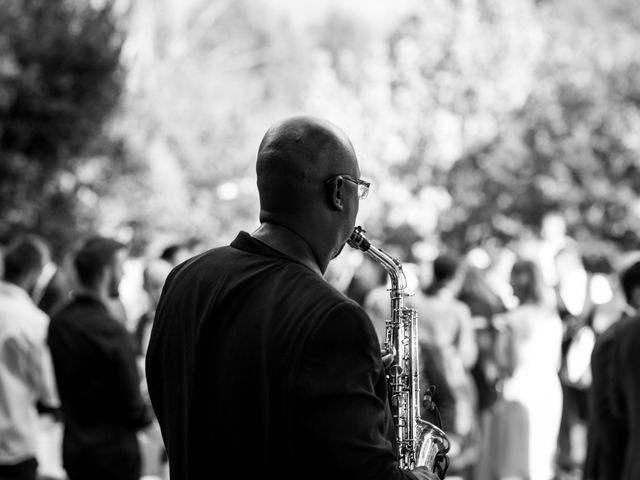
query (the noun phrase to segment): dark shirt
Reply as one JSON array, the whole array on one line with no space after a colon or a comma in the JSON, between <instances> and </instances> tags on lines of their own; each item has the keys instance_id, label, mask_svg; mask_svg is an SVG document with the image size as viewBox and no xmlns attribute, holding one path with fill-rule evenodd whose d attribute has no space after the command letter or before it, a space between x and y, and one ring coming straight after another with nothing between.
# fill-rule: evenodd
<instances>
[{"instance_id":1,"label":"dark shirt","mask_svg":"<svg viewBox=\"0 0 640 480\"><path fill-rule=\"evenodd\" d=\"M420 377L421 387L421 417L441 429L450 432L455 431L455 398L452 390L446 378L443 365L444 359L441 350L435 346L427 343L421 343L419 347L420 349L421 373ZM423 397L430 386L436 386L431 399L433 403L430 405L425 402Z\"/></svg>"},{"instance_id":2,"label":"dark shirt","mask_svg":"<svg viewBox=\"0 0 640 480\"><path fill-rule=\"evenodd\" d=\"M617 480L621 478L628 433L628 424L615 417L612 407L614 400L614 381L616 373L614 369L614 352L617 347L615 341L616 333L623 320L619 320L598 336L591 357L592 385L588 392L589 408L589 415L587 447L587 453L585 461L584 480Z\"/></svg>"},{"instance_id":3,"label":"dark shirt","mask_svg":"<svg viewBox=\"0 0 640 480\"><path fill-rule=\"evenodd\" d=\"M387 400L387 388L376 332L362 308L332 287L313 269L241 232L230 246L215 249L194 258L173 270L166 282L155 317L146 363L149 391L168 452L172 479L189 480L205 478L324 479L386 479L414 478L412 474L398 470L394 444L394 426Z\"/></svg>"},{"instance_id":4,"label":"dark shirt","mask_svg":"<svg viewBox=\"0 0 640 480\"><path fill-rule=\"evenodd\" d=\"M624 450L624 460L621 479L626 480L637 480L640 476L640 338L640 317L636 316L622 320L615 333L612 364L610 374L613 379L612 414L621 423L626 423L628 430L628 434L622 446Z\"/></svg>"},{"instance_id":5,"label":"dark shirt","mask_svg":"<svg viewBox=\"0 0 640 480\"><path fill-rule=\"evenodd\" d=\"M110 471L112 478L133 478L139 474L140 456L137 440L137 431L151 423L151 410L142 400L133 339L124 326L113 318L103 303L91 296L78 295L65 305L51 318L48 340L52 356L61 403L64 424L63 455L64 465L73 480L72 471L80 471L87 476L92 469L97 472L94 478L105 478Z\"/></svg>"}]
</instances>

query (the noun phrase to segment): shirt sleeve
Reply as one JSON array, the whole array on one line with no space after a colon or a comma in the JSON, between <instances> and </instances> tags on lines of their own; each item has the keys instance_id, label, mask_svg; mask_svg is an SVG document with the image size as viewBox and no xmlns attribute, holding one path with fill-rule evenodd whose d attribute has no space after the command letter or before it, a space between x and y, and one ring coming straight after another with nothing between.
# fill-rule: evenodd
<instances>
[{"instance_id":1,"label":"shirt sleeve","mask_svg":"<svg viewBox=\"0 0 640 480\"><path fill-rule=\"evenodd\" d=\"M38 401L48 408L58 408L60 405L55 379L53 364L50 352L46 344L44 342L36 348L32 350L31 359L31 363L33 367L31 370L33 383L38 396Z\"/></svg>"},{"instance_id":2,"label":"shirt sleeve","mask_svg":"<svg viewBox=\"0 0 640 480\"><path fill-rule=\"evenodd\" d=\"M33 332L22 331L5 342L3 360L5 364L33 390L36 402L40 402L47 407L54 408L59 407L59 401L52 362L45 338L45 334L39 335Z\"/></svg>"},{"instance_id":3,"label":"shirt sleeve","mask_svg":"<svg viewBox=\"0 0 640 480\"><path fill-rule=\"evenodd\" d=\"M300 464L310 466L304 478L360 479L388 479L415 478L410 472L399 470L394 445L394 427L387 399L387 387L380 355L380 348L372 323L361 308L349 302L344 302L331 310L319 324L304 348L297 382L295 386L296 412L299 428L295 433L300 439L300 447L296 453Z\"/></svg>"}]
</instances>

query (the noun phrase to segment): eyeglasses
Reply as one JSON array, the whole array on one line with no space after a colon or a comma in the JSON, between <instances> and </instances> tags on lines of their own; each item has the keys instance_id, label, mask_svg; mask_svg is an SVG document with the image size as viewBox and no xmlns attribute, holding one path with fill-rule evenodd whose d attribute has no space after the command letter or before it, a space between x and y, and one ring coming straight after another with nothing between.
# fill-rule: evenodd
<instances>
[{"instance_id":1,"label":"eyeglasses","mask_svg":"<svg viewBox=\"0 0 640 480\"><path fill-rule=\"evenodd\" d=\"M340 177L357 185L358 189L358 196L360 200L364 199L367 197L370 186L370 182L364 181L365 180L355 178L347 174L340 174L334 176L327 180L327 183L331 182L334 178Z\"/></svg>"}]
</instances>

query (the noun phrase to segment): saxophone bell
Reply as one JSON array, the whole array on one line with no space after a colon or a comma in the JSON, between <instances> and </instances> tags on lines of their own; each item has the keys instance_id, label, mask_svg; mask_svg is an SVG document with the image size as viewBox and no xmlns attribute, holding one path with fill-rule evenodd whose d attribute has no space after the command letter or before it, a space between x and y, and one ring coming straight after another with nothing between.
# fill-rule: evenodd
<instances>
[{"instance_id":1,"label":"saxophone bell","mask_svg":"<svg viewBox=\"0 0 640 480\"><path fill-rule=\"evenodd\" d=\"M450 443L446 435L441 429L430 423L422 419L417 419L417 424L416 431L418 432L416 440L416 444L417 448L415 466L426 466L431 467L431 471L437 474L440 479L445 478L449 465L449 457L446 455L450 448Z\"/></svg>"}]
</instances>

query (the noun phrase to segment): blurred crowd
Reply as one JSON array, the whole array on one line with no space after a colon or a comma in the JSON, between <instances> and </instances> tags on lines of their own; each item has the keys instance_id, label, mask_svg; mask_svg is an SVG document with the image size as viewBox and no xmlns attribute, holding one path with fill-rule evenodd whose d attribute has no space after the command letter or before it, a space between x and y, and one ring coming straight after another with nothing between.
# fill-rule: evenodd
<instances>
[{"instance_id":1,"label":"blurred crowd","mask_svg":"<svg viewBox=\"0 0 640 480\"><path fill-rule=\"evenodd\" d=\"M156 308L165 280L173 267L194 255L194 241L170 244L156 255L140 258L129 256L127 246L113 238L92 235L58 261L45 239L37 235L20 235L2 247L0 294L0 479L112 479L167 478L168 466L160 431L149 400L145 378L144 359Z\"/></svg>"},{"instance_id":2,"label":"blurred crowd","mask_svg":"<svg viewBox=\"0 0 640 480\"><path fill-rule=\"evenodd\" d=\"M422 390L435 384L434 406L423 404L422 416L444 430L451 441L449 478L468 480L528 479L533 480L601 478L602 457L624 469L629 409L625 386L613 385L611 377L627 378L609 352L622 348L616 343L623 334L610 332L634 316L640 300L640 257L634 251L609 260L610 267L595 271L585 265L577 243L567 235L561 215L547 215L538 236L503 245L480 246L463 253L442 248L429 255L417 255L405 246L379 245L401 262L407 279L406 304L418 312ZM169 245L162 251L142 257L127 256L127 246L110 237L92 236L59 262L44 238L33 235L21 235L2 247L0 300L0 478L96 478L96 468L106 478L168 478L167 459L146 390L144 361L155 310L163 285L172 268L204 250L197 244L186 242ZM360 252L348 249L328 267L327 280L366 309L383 347L387 320L390 316L389 279L382 267ZM612 445L606 438L610 433L620 441ZM595 361L607 366L596 370Z\"/></svg>"},{"instance_id":3,"label":"blurred crowd","mask_svg":"<svg viewBox=\"0 0 640 480\"><path fill-rule=\"evenodd\" d=\"M576 241L567 234L564 219L557 212L545 216L538 234L502 245L488 244L462 253L445 248L420 256L403 244L379 245L402 263L407 282L407 304L418 313L422 393L434 384L437 413L423 408L422 416L446 432L451 442L449 478L468 480L529 479L535 480L608 479L629 478L638 445L632 425L637 414L640 379L636 373L639 360L610 353L623 345L632 357L633 345L625 346L625 336L638 343L638 334L629 330L627 323L636 324L637 292L640 282L640 253L627 251L615 258L586 261ZM366 309L373 322L382 346L385 341L385 320L390 318L389 277L379 264L358 252L344 252L342 260L330 266L329 279ZM592 355L599 368L592 368Z\"/></svg>"}]
</instances>

